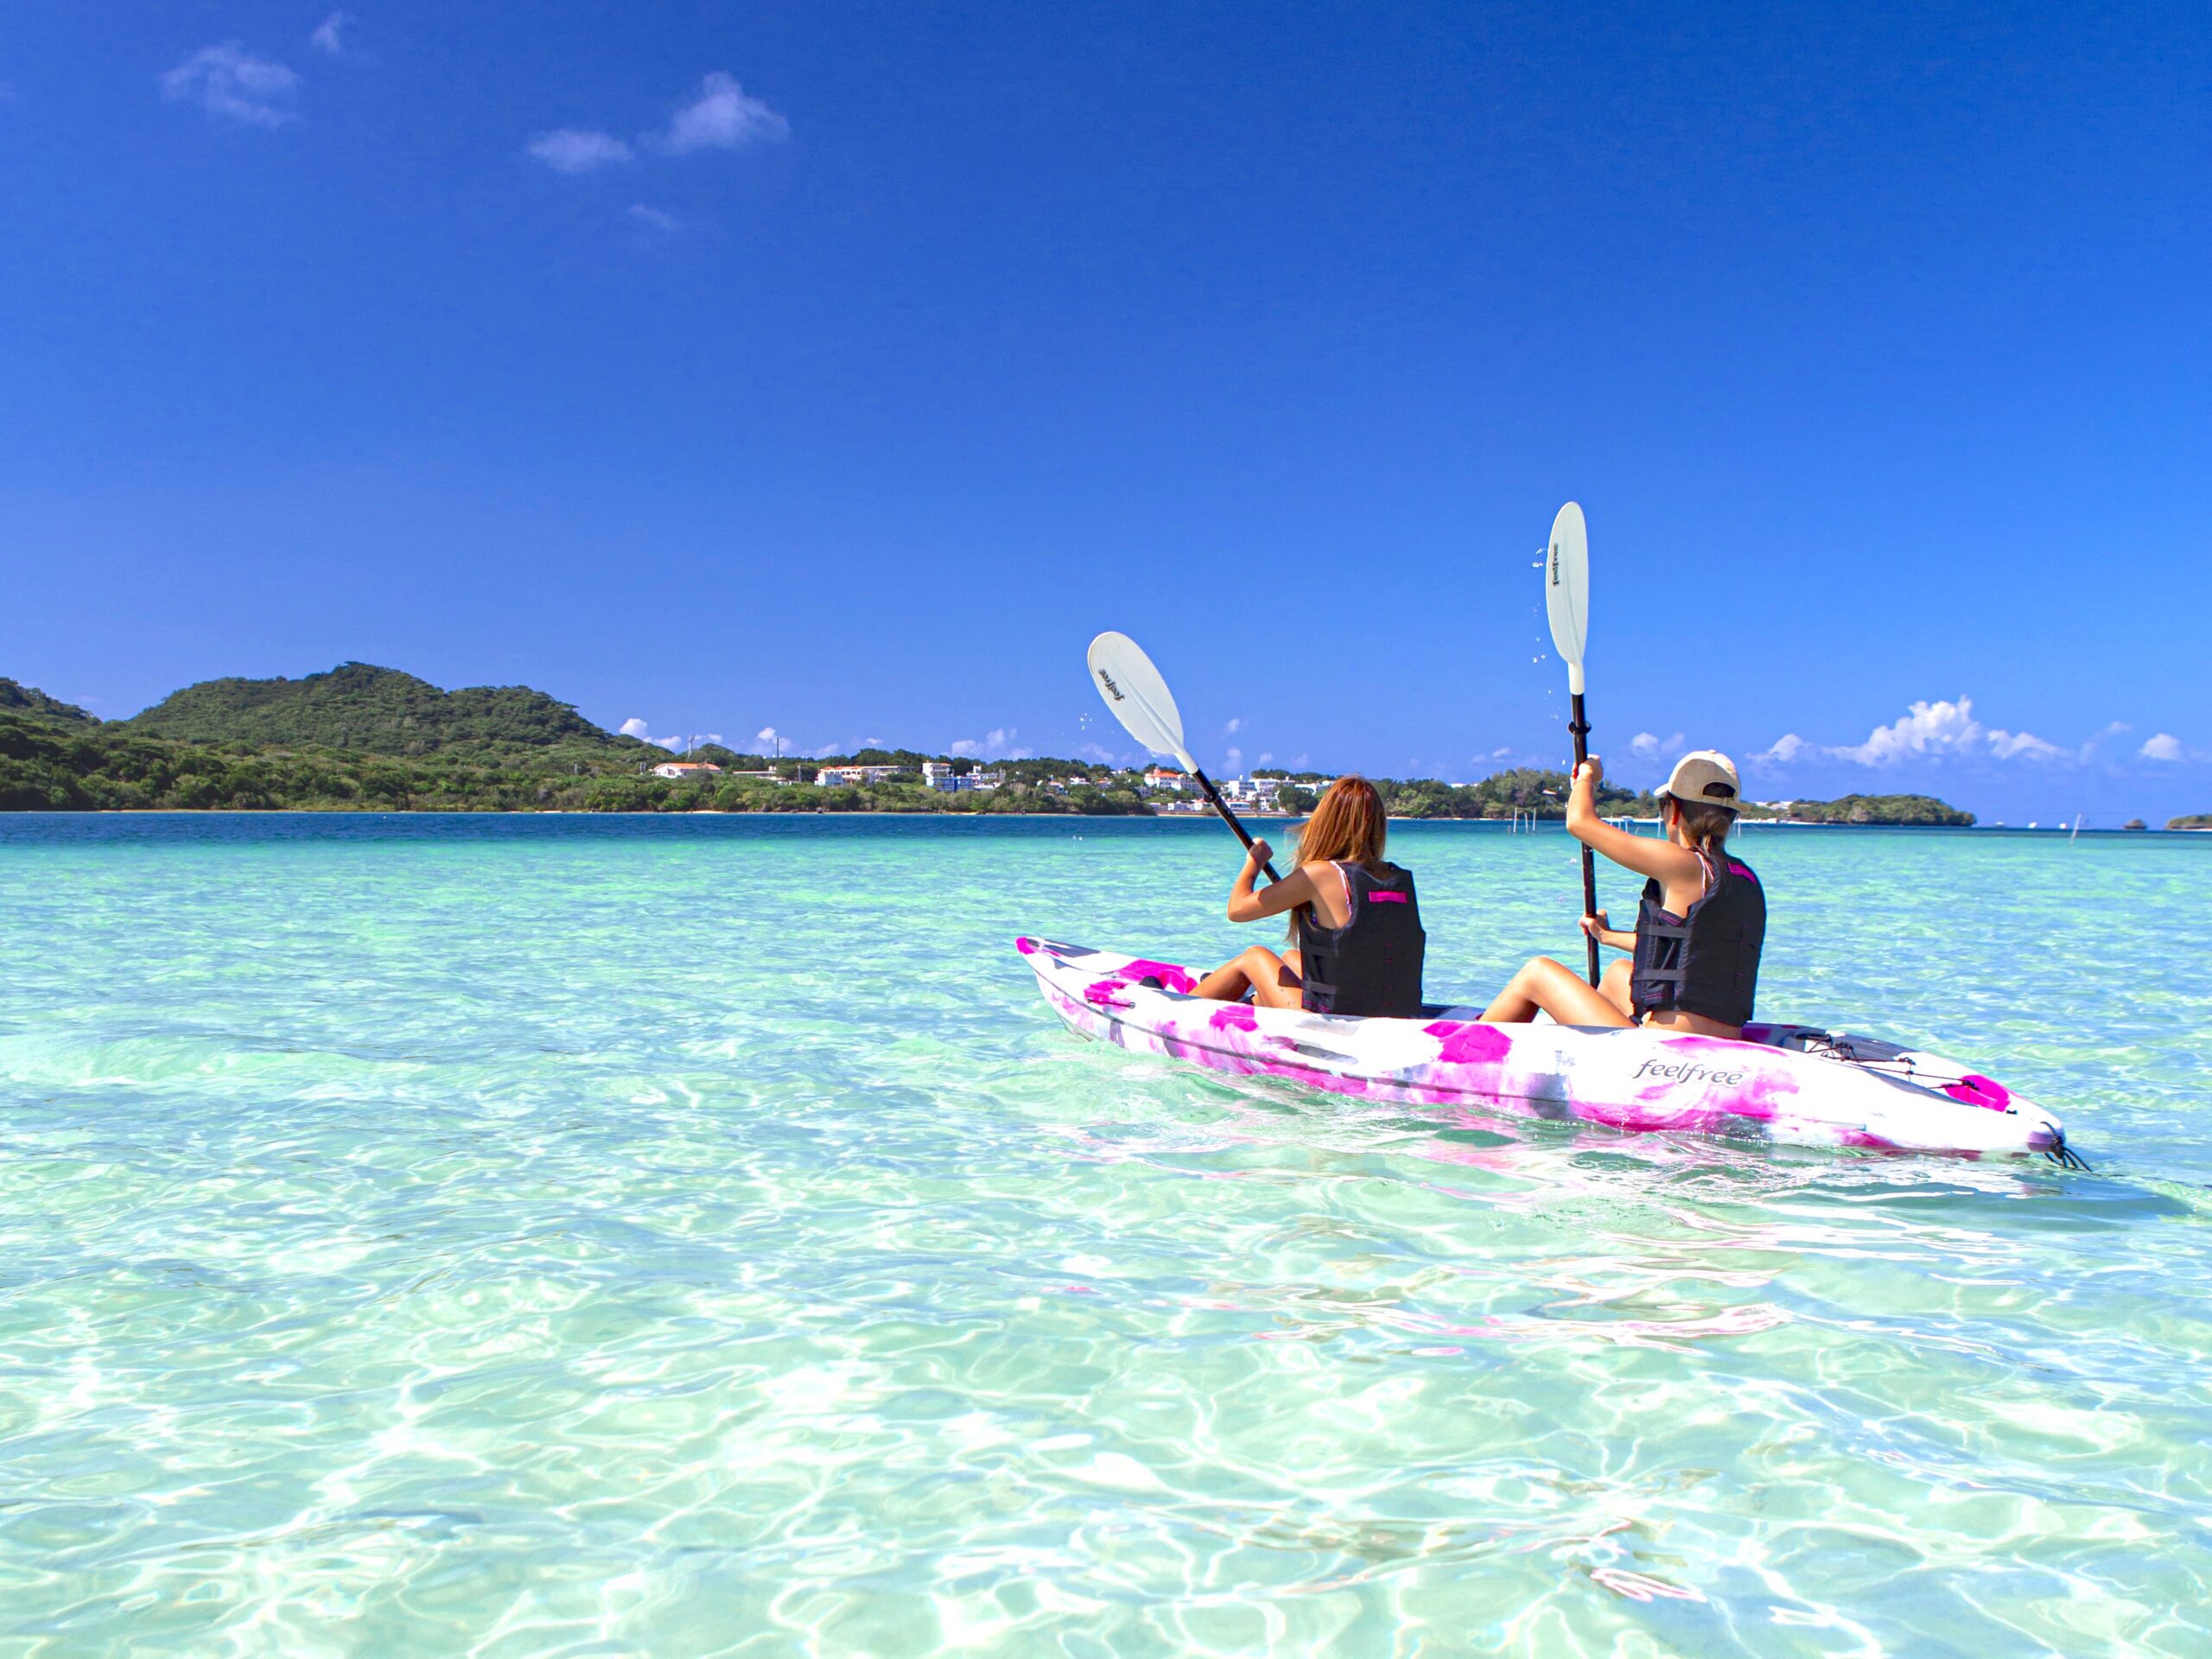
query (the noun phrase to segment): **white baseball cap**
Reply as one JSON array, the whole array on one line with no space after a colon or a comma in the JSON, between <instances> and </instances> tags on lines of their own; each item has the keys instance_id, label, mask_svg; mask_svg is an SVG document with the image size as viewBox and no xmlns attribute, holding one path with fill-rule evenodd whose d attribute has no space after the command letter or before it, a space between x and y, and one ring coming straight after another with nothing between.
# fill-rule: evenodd
<instances>
[{"instance_id":1,"label":"white baseball cap","mask_svg":"<svg viewBox=\"0 0 2212 1659\"><path fill-rule=\"evenodd\" d=\"M1688 753L1676 762L1666 783L1655 792L1659 798L1723 807L1732 811L1740 811L1741 789L1739 775L1733 763L1725 754L1710 750Z\"/></svg>"}]
</instances>

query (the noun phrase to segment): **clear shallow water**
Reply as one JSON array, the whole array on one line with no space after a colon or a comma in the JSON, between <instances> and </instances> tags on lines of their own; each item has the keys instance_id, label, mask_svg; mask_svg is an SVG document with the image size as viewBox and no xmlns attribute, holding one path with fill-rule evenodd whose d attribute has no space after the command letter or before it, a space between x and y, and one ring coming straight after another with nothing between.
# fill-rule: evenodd
<instances>
[{"instance_id":1,"label":"clear shallow water","mask_svg":"<svg viewBox=\"0 0 2212 1659\"><path fill-rule=\"evenodd\" d=\"M1206 823L830 820L189 817L0 820L0 1647L26 1653L1255 1652L1961 1653L2212 1649L2212 1140L2205 1086L2212 1005L2195 936L2212 904L2212 839L1752 832L1776 911L1762 1011L1928 1042L2058 1108L2098 1172L1744 1149L1501 1120L1493 1133L1133 1058L1064 1034L1009 944L1021 931L1200 961L1255 938L1218 919L1235 847ZM1565 839L1447 824L1393 833L1421 880L1435 995L1486 993L1530 950L1571 951L1579 874Z\"/></svg>"}]
</instances>

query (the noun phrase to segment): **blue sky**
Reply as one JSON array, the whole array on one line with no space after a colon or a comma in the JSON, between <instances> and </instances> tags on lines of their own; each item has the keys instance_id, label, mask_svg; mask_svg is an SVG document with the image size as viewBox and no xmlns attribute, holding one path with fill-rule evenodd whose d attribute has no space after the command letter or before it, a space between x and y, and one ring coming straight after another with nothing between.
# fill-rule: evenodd
<instances>
[{"instance_id":1,"label":"blue sky","mask_svg":"<svg viewBox=\"0 0 2212 1659\"><path fill-rule=\"evenodd\" d=\"M1547 651L1534 557L1560 500L1580 499L1592 524L1593 742L1631 782L1654 779L1681 744L1726 747L1768 795L1923 787L2011 821L2212 810L2212 21L2202 7L989 6L59 4L0 12L0 671L120 716L194 679L379 661L450 684L527 682L650 732L1061 753L1119 742L1087 685L1083 646L1109 626L1146 642L1176 689L1202 760L1459 776L1564 752L1562 675Z\"/></svg>"}]
</instances>

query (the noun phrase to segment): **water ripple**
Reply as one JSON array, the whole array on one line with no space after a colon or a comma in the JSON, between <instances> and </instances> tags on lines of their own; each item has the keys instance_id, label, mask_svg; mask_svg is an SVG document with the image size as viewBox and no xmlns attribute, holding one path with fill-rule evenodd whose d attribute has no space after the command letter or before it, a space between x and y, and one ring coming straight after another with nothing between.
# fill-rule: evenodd
<instances>
[{"instance_id":1,"label":"water ripple","mask_svg":"<svg viewBox=\"0 0 2212 1659\"><path fill-rule=\"evenodd\" d=\"M19 819L0 827L0 943L22 970L0 1011L0 1630L11 1651L691 1653L1607 1652L2204 1652L2212 1487L2204 1073L2212 997L2168 974L2169 920L2212 890L2206 846L1908 836L1770 837L1752 848L1777 902L1771 1006L1956 1051L2061 1109L2101 1172L1756 1150L1335 1101L1076 1043L1045 1013L1007 943L1029 931L1202 958L1243 943L1217 920L1225 843L1197 825L613 820ZM1421 874L1441 989L1484 989L1573 913L1575 867L1547 839L1418 826L1396 837ZM2061 880L2083 920L2050 913Z\"/></svg>"}]
</instances>

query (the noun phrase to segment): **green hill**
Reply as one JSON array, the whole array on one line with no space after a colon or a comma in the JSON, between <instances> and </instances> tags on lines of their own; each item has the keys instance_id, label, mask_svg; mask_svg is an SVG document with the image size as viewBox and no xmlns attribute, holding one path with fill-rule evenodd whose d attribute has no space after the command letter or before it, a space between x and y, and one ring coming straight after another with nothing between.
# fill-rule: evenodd
<instances>
[{"instance_id":1,"label":"green hill","mask_svg":"<svg viewBox=\"0 0 2212 1659\"><path fill-rule=\"evenodd\" d=\"M1043 812L1142 815L1154 810L1129 775L1090 762L1040 757L991 763L1003 786L950 794L921 785L922 752L872 749L836 760L903 766L906 776L861 787L817 787L821 758L768 760L712 744L694 753L724 767L723 775L671 781L650 775L666 751L592 724L569 704L527 687L482 687L448 691L404 672L351 662L301 679L217 679L186 688L128 721L105 721L10 679L0 678L0 810L184 809L448 810ZM1569 790L1563 772L1516 768L1467 785L1428 779L1374 779L1393 817L1500 819L1517 811L1557 820ZM1847 823L1972 824L1973 816L1925 796L1847 797L1834 802L1795 802L1789 816ZM1606 785L1599 795L1605 813L1651 817L1659 808L1652 798ZM1314 788L1284 791L1285 807L1310 810ZM1319 786L1325 774L1296 773L1300 783Z\"/></svg>"},{"instance_id":2,"label":"green hill","mask_svg":"<svg viewBox=\"0 0 2212 1659\"><path fill-rule=\"evenodd\" d=\"M1929 796L1913 794L1866 796L1853 793L1832 801L1798 801L1791 804L1786 816L1802 821L1891 826L1907 825L1969 827L1976 823L1976 816Z\"/></svg>"},{"instance_id":3,"label":"green hill","mask_svg":"<svg viewBox=\"0 0 2212 1659\"><path fill-rule=\"evenodd\" d=\"M77 706L63 702L35 688L24 686L11 677L0 677L0 709L37 717L76 722L97 723L96 717Z\"/></svg>"},{"instance_id":4,"label":"green hill","mask_svg":"<svg viewBox=\"0 0 2212 1659\"><path fill-rule=\"evenodd\" d=\"M448 691L408 673L350 662L327 672L292 679L221 678L188 686L118 726L135 734L188 742L308 747L379 755L416 756L453 750L483 752L573 745L643 752L639 741L613 734L581 716L573 707L528 687L479 687Z\"/></svg>"}]
</instances>

